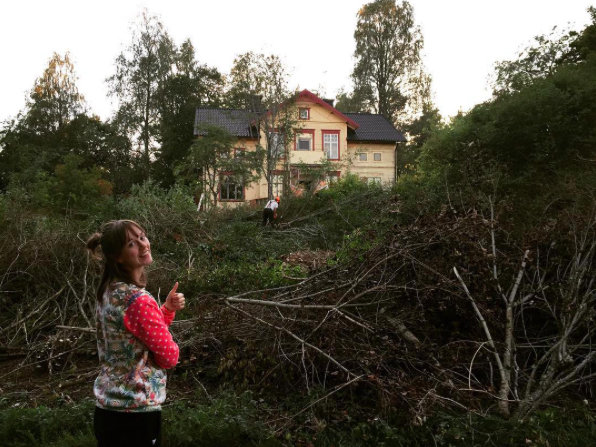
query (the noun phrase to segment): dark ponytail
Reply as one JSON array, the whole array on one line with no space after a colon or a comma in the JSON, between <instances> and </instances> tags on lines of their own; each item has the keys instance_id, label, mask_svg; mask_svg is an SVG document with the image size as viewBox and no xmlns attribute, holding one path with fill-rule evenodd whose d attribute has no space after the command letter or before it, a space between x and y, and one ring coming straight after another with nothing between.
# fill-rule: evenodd
<instances>
[{"instance_id":1,"label":"dark ponytail","mask_svg":"<svg viewBox=\"0 0 596 447\"><path fill-rule=\"evenodd\" d=\"M96 252L97 248L101 243L101 233L96 232L91 236L88 239L86 245L87 248L90 252L92 256L97 257L97 253Z\"/></svg>"}]
</instances>

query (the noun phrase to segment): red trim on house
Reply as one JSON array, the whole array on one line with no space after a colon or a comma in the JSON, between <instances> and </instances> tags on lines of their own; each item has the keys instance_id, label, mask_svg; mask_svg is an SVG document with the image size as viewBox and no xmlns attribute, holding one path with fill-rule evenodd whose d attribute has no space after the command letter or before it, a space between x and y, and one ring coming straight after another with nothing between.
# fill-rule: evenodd
<instances>
[{"instance_id":1,"label":"red trim on house","mask_svg":"<svg viewBox=\"0 0 596 447\"><path fill-rule=\"evenodd\" d=\"M310 108L308 107L299 107L299 119L302 120L310 120ZM302 110L306 110L307 112L307 116L306 118L302 118L300 117L300 113Z\"/></svg>"},{"instance_id":2,"label":"red trim on house","mask_svg":"<svg viewBox=\"0 0 596 447\"><path fill-rule=\"evenodd\" d=\"M340 147L340 131L338 130L323 130L321 131L322 137L322 149L324 152L324 138L325 134L336 134L338 142L337 140L338 145L337 150L337 158L327 158L330 160L339 160L341 156Z\"/></svg>"},{"instance_id":3,"label":"red trim on house","mask_svg":"<svg viewBox=\"0 0 596 447\"><path fill-rule=\"evenodd\" d=\"M311 135L312 143L311 151L315 151L315 129L298 129L296 132L294 143L294 151L298 151L297 147L297 143L298 139L301 134L309 134Z\"/></svg>"},{"instance_id":4,"label":"red trim on house","mask_svg":"<svg viewBox=\"0 0 596 447\"><path fill-rule=\"evenodd\" d=\"M347 123L349 128L356 129L360 126L355 122L336 109L326 102L319 98L311 92L305 89L298 94L297 100L306 99L311 101L321 106L325 109L339 117Z\"/></svg>"},{"instance_id":5,"label":"red trim on house","mask_svg":"<svg viewBox=\"0 0 596 447\"><path fill-rule=\"evenodd\" d=\"M272 169L271 174L276 175L283 175L288 171L284 170L273 170Z\"/></svg>"},{"instance_id":6,"label":"red trim on house","mask_svg":"<svg viewBox=\"0 0 596 447\"><path fill-rule=\"evenodd\" d=\"M340 118L347 123L348 127L356 130L359 126L356 122L349 118L326 102L319 98L311 92L306 89L298 93L293 99L294 102L299 101L297 100L305 99L321 106L325 109L334 114ZM256 125L257 120L251 121L251 125ZM285 104L284 102L281 106L283 107ZM271 112L267 112L266 115L267 115Z\"/></svg>"}]
</instances>

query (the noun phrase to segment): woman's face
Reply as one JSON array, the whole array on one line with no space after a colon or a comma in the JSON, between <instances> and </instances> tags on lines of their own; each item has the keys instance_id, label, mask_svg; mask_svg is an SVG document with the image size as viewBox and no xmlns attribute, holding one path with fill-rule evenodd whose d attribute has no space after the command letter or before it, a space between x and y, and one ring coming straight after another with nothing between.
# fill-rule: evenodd
<instances>
[{"instance_id":1,"label":"woman's face","mask_svg":"<svg viewBox=\"0 0 596 447\"><path fill-rule=\"evenodd\" d=\"M129 272L144 268L146 266L151 264L153 260L152 259L149 240L143 231L139 228L135 226L130 226L127 231L127 241L123 248L117 261Z\"/></svg>"}]
</instances>

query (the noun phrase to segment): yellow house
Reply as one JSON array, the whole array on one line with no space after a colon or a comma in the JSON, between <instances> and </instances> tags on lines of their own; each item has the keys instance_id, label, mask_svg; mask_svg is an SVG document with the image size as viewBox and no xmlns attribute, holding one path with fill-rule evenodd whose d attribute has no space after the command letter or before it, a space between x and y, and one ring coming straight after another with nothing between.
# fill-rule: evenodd
<instances>
[{"instance_id":1,"label":"yellow house","mask_svg":"<svg viewBox=\"0 0 596 447\"><path fill-rule=\"evenodd\" d=\"M297 122L295 139L286 145L286 156L280 160L272 176L273 195L299 194L303 188L313 188L317 186L311 184L313 180L308 174L309 169L325 166L327 182L340 178L348 173L355 174L364 181L391 185L396 179L395 155L399 143L405 141L403 134L381 115L365 113L343 113L334 108L331 100L323 100L306 89L295 96L296 123ZM258 144L266 139L263 130L258 128L254 113L244 110L197 108L195 119L195 136L200 137L198 127L204 123L221 127L237 138L236 150L248 151L255 150ZM234 206L241 203L257 203L268 200L268 183L264 177L246 186L237 183L232 177L224 174L220 176L219 203L224 206ZM284 191L284 186L290 187L290 191Z\"/></svg>"}]
</instances>

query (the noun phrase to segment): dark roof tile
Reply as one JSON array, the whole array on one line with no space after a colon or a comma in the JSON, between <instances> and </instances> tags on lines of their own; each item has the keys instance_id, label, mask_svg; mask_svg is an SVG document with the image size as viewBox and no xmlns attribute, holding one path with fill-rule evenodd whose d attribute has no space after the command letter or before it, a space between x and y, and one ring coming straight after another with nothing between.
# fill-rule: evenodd
<instances>
[{"instance_id":1,"label":"dark roof tile","mask_svg":"<svg viewBox=\"0 0 596 447\"><path fill-rule=\"evenodd\" d=\"M237 137L256 138L256 129L250 124L255 118L253 114L245 110L231 109L215 109L197 108L195 118L195 126L194 135L199 136L205 134L198 128L199 124L206 124L218 126L226 130L231 134ZM406 140L402 133L397 130L388 120L381 115L364 113L344 113L346 117L357 123L359 127L355 130L348 128L348 133L347 137L348 141L385 142L402 142Z\"/></svg>"},{"instance_id":2,"label":"dark roof tile","mask_svg":"<svg viewBox=\"0 0 596 447\"><path fill-rule=\"evenodd\" d=\"M348 141L400 142L406 141L404 135L395 128L383 115L364 113L343 113L355 122L360 126L355 130L349 129L347 137Z\"/></svg>"},{"instance_id":3,"label":"dark roof tile","mask_svg":"<svg viewBox=\"0 0 596 447\"><path fill-rule=\"evenodd\" d=\"M244 110L228 109L213 109L197 108L195 118L195 124L194 135L199 136L204 134L199 127L199 124L215 125L224 129L234 136L241 137L256 138L256 132L250 123L254 119L254 115Z\"/></svg>"}]
</instances>

